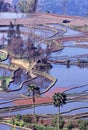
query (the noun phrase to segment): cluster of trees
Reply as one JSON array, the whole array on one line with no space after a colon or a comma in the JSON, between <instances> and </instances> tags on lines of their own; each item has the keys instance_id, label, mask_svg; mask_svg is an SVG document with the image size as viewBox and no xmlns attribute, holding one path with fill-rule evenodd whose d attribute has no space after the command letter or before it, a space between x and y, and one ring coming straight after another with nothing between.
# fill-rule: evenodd
<instances>
[{"instance_id":1,"label":"cluster of trees","mask_svg":"<svg viewBox=\"0 0 88 130\"><path fill-rule=\"evenodd\" d=\"M77 120L79 121L72 122L68 122L66 126L68 130L72 130L76 128L78 128L80 130L87 130L88 128L88 121L86 120Z\"/></svg>"},{"instance_id":2,"label":"cluster of trees","mask_svg":"<svg viewBox=\"0 0 88 130\"><path fill-rule=\"evenodd\" d=\"M30 60L34 59L35 61L36 57L38 60L38 56L41 60L40 56L44 58L46 56L45 53L47 53L48 49L47 50L47 51L42 48L40 44L36 45L35 42L35 36L32 36L32 34L29 35L27 39L28 40L24 40L21 35L20 27L22 26L18 25L13 25L13 24L11 21L10 24L7 36L8 38L7 37L8 43L8 52L10 52L14 53L15 57L17 55L19 55L20 58L24 58L30 61Z\"/></svg>"},{"instance_id":3,"label":"cluster of trees","mask_svg":"<svg viewBox=\"0 0 88 130\"><path fill-rule=\"evenodd\" d=\"M10 77L4 75L0 77L0 87L2 90L3 91L7 91L8 89L8 85L10 81Z\"/></svg>"},{"instance_id":4,"label":"cluster of trees","mask_svg":"<svg viewBox=\"0 0 88 130\"><path fill-rule=\"evenodd\" d=\"M32 61L31 60L36 58L37 56L37 58L41 55L43 54L43 49L41 47L37 48L39 47L35 47L34 43L33 43L31 38L30 37L26 40L28 41L25 41L21 38L23 37L11 37L8 41L8 52L10 52L14 53L15 57L16 55L20 55L19 56L21 59L24 58L28 60L28 61Z\"/></svg>"},{"instance_id":5,"label":"cluster of trees","mask_svg":"<svg viewBox=\"0 0 88 130\"><path fill-rule=\"evenodd\" d=\"M5 2L2 0L0 0L0 12L10 12L12 8L13 7L9 4L11 3Z\"/></svg>"},{"instance_id":6,"label":"cluster of trees","mask_svg":"<svg viewBox=\"0 0 88 130\"><path fill-rule=\"evenodd\" d=\"M37 4L37 0L19 0L17 4L17 7L21 12L26 13L32 13L36 11Z\"/></svg>"},{"instance_id":7,"label":"cluster of trees","mask_svg":"<svg viewBox=\"0 0 88 130\"><path fill-rule=\"evenodd\" d=\"M18 11L25 13L34 13L36 11L37 5L37 0L18 0L17 4L14 6L14 7L13 9L13 5L12 5L8 2L4 2L4 0L0 0L0 12L14 12L12 11L18 12L16 11L20 12Z\"/></svg>"}]
</instances>

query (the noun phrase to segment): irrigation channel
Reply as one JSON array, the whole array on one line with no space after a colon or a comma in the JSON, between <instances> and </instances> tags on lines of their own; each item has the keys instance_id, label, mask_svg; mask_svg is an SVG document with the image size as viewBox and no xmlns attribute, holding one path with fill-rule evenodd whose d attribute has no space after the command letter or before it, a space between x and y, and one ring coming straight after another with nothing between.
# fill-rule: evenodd
<instances>
[{"instance_id":1,"label":"irrigation channel","mask_svg":"<svg viewBox=\"0 0 88 130\"><path fill-rule=\"evenodd\" d=\"M5 48L4 49L0 48L0 55L2 55L2 58L0 64L0 77L4 76L6 77L10 77L10 78L8 82L8 88L7 92L2 92L2 87L0 90L0 116L10 116L18 114L27 114L32 113L32 109L30 103L22 106L23 107L17 107L17 103L16 101L24 99L24 98L27 99L28 88L28 84L31 83L36 83L40 88L40 92L43 93L44 91L48 91L46 93L42 94L42 97L49 97L51 96L55 93L53 92L64 91L67 95L68 100L66 105L62 107L61 112L62 115L75 114L81 113L88 112L88 101L87 103L88 95L88 44L87 40L79 43L76 37L74 41L71 40L58 43L57 42L59 37L70 37L81 36L83 32L76 31L70 28L63 25L61 25L57 23L48 23L35 26L24 25L20 26L21 36L24 41L26 41L30 32L32 33L32 37L34 38L35 47L39 44L45 51L47 47L47 42L51 47L52 45L53 44L58 45L58 44L62 47L60 49L56 48L48 54L48 60L50 64L51 62L52 68L43 72L41 72L37 70L31 70L32 68L30 70L29 75L27 72L27 67L22 66L21 61L19 65L15 60L15 67L11 52L8 57L8 53L6 50L8 47L8 41L7 43L8 38L7 34L8 32L9 26L1 26L0 29L0 39L1 37L0 45L4 44ZM54 108L51 101L49 104L43 105L36 106L36 114L56 114L57 112L57 108ZM2 124L1 126L0 124L0 129L3 127L7 127ZM2 39L4 36L4 41ZM66 63L69 61L69 64ZM4 57L3 59L3 55L5 55ZM18 88L18 91L14 91L17 90ZM80 65L79 63L80 60Z\"/></svg>"}]
</instances>

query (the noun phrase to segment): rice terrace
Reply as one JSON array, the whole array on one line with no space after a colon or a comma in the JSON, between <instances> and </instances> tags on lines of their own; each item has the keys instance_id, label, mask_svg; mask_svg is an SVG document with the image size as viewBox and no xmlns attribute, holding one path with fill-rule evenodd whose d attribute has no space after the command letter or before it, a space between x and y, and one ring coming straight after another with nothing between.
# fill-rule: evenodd
<instances>
[{"instance_id":1,"label":"rice terrace","mask_svg":"<svg viewBox=\"0 0 88 130\"><path fill-rule=\"evenodd\" d=\"M9 0L0 0L0 130L88 130L88 15L87 0L84 1L82 0L64 0Z\"/></svg>"}]
</instances>

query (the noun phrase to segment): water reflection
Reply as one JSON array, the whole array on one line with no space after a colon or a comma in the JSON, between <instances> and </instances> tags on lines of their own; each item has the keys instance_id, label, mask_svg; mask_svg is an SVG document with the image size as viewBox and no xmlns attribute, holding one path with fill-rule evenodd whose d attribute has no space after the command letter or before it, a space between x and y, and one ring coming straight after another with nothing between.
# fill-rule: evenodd
<instances>
[{"instance_id":1,"label":"water reflection","mask_svg":"<svg viewBox=\"0 0 88 130\"><path fill-rule=\"evenodd\" d=\"M47 25L50 27L51 27L55 28L59 30L62 30L63 35L66 36L70 36L73 35L71 36L75 35L77 36L77 35L81 34L81 32L71 29L68 27L55 23L51 23Z\"/></svg>"},{"instance_id":2,"label":"water reflection","mask_svg":"<svg viewBox=\"0 0 88 130\"><path fill-rule=\"evenodd\" d=\"M4 18L2 19L6 18L4 19L8 18L10 19L13 18L25 18L26 16L26 14L24 13L0 13L0 18Z\"/></svg>"},{"instance_id":3,"label":"water reflection","mask_svg":"<svg viewBox=\"0 0 88 130\"><path fill-rule=\"evenodd\" d=\"M10 76L12 72L9 70L2 68L0 68L0 76Z\"/></svg>"},{"instance_id":4,"label":"water reflection","mask_svg":"<svg viewBox=\"0 0 88 130\"><path fill-rule=\"evenodd\" d=\"M87 102L77 101L79 102L76 102L72 103L74 102L68 103L62 107L61 108L61 113L66 114L64 115L68 114L66 115L70 114L74 114L83 113L84 111L87 112L88 110L87 105L88 107L88 103ZM44 106L37 106L35 110L36 114L57 114L58 112L58 108L57 108L52 105L46 105ZM0 114L0 116L10 116L11 113L11 115L16 115L20 113L21 115L28 114L32 114L33 113L33 109L29 108L25 108L25 109L20 110L22 109L20 109L13 112L12 113L11 110L9 115L9 113L4 113ZM74 111L73 109L75 108L75 109L79 108L79 109ZM84 107L86 108L83 108ZM73 111L70 111L71 110Z\"/></svg>"},{"instance_id":5,"label":"water reflection","mask_svg":"<svg viewBox=\"0 0 88 130\"><path fill-rule=\"evenodd\" d=\"M58 86L63 87L68 87L66 88L70 87L79 86L85 84L87 84L88 82L88 78L87 77L88 73L88 69L86 68L80 68L76 66L71 66L68 70L66 66L62 65L57 65L53 64L53 67L49 72L51 75L57 78L57 83L56 81L55 87L60 87Z\"/></svg>"},{"instance_id":6,"label":"water reflection","mask_svg":"<svg viewBox=\"0 0 88 130\"><path fill-rule=\"evenodd\" d=\"M84 85L82 84L87 84L88 80L88 69L86 68L80 68L76 66L72 66L69 68L63 65L57 65L53 64L53 67L50 71L49 69L49 74L50 74L58 79L54 87L53 86L53 90L56 88L62 87L63 88L70 88L75 86ZM65 47L63 50L56 52L50 54L50 57L57 59L64 57L69 57L78 55L87 54L88 53L88 49L79 48L69 47ZM25 71L21 70L16 71L16 72L14 75L14 82L11 83L9 87L10 90L14 90L18 88L21 82L22 82L30 78L30 75L29 78ZM1 92L0 97L5 99L6 98L14 98L14 99L18 97L18 98L22 97L22 93L23 95L27 95L27 93L28 87L27 89L28 84L25 84L20 91L8 93L2 93ZM41 114L49 114L57 113L58 110L52 105L48 105L50 106L42 106L36 107L36 113ZM62 30L63 35L76 35L80 33L81 32L75 31L67 27L56 24L50 24L47 26L52 27L58 30L63 28L66 29L67 32L63 32ZM78 102L74 103L70 103L62 107L61 112L67 111L76 107L76 106L79 107L85 106L85 108L88 104L88 103L84 102ZM55 34L54 33L53 31L43 30L46 28L44 28L40 30L39 29L35 29L35 34L45 38L49 37ZM38 77L38 78L34 80L31 82L29 83L34 83L41 87L42 86L41 90L45 89L49 84L50 83L46 81L46 79ZM21 110L13 112L10 113L11 115L20 114L18 113L23 114L32 113L32 109L30 109L24 108L27 110ZM8 70L0 68L0 76L4 75L6 76L10 76L12 72ZM85 87L81 89L82 88L70 90L69 89L68 93L74 93L77 91L81 92L87 90L88 85L87 87L86 85ZM29 28L21 27L21 31L28 32L31 30ZM6 104L0 106L2 107L11 106L15 105L12 103L8 103ZM22 15L24 14L18 16L15 14L14 13L13 17L11 13L10 18L12 17L16 18L17 17L26 17ZM69 44L69 42L64 42L64 46L65 44L69 46L70 44L73 45L74 45L74 43L72 40ZM46 49L46 44L45 46L42 42L42 48ZM9 59L5 61L4 62L5 64L9 63ZM0 129L3 129L3 125L1 123L0 125ZM5 114L0 114L1 115L8 115L9 117L9 113L4 113ZM79 112L83 112L84 110L85 109L81 109ZM6 100L0 100L0 102L4 102ZM7 129L7 126L5 124L5 130ZM77 111L76 109L75 113L78 113L78 109ZM75 112L71 112L72 115ZM88 109L87 109L84 111L88 111ZM6 101L10 101L9 99ZM11 129L10 127L9 129ZM4 19L4 16L3 17ZM5 17L6 19L6 16Z\"/></svg>"},{"instance_id":7,"label":"water reflection","mask_svg":"<svg viewBox=\"0 0 88 130\"><path fill-rule=\"evenodd\" d=\"M0 123L0 130L13 130L13 127L9 126L10 125L5 125ZM22 130L19 128L14 128L14 130Z\"/></svg>"},{"instance_id":8,"label":"water reflection","mask_svg":"<svg viewBox=\"0 0 88 130\"><path fill-rule=\"evenodd\" d=\"M79 55L83 55L88 53L88 49L81 48L71 47L65 47L63 50L51 53L50 56L50 57L54 59L54 56L56 60L59 58L61 58L64 57L62 58L66 57L70 57Z\"/></svg>"}]
</instances>

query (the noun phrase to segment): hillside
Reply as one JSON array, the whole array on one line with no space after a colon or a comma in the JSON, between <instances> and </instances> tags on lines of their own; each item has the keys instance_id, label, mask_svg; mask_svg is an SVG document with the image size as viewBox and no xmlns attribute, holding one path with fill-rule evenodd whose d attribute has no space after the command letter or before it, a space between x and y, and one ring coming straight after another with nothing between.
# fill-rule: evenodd
<instances>
[{"instance_id":1,"label":"hillside","mask_svg":"<svg viewBox=\"0 0 88 130\"><path fill-rule=\"evenodd\" d=\"M63 14L64 14L64 11L66 15L79 16L84 16L84 17L88 16L88 0L53 0L54 1L50 0L38 0L37 9L37 11L45 12L49 11L50 13ZM19 0L11 0L13 1L13 5L15 6ZM65 3L63 2L65 1Z\"/></svg>"},{"instance_id":2,"label":"hillside","mask_svg":"<svg viewBox=\"0 0 88 130\"><path fill-rule=\"evenodd\" d=\"M65 0L66 1L65 4L65 9L66 15L72 15L83 16L87 16L88 12L88 0ZM45 11L50 11L52 13L63 14L64 12L64 1L63 3L64 0L52 0L54 1L48 0L39 0L38 3L38 10Z\"/></svg>"}]
</instances>

